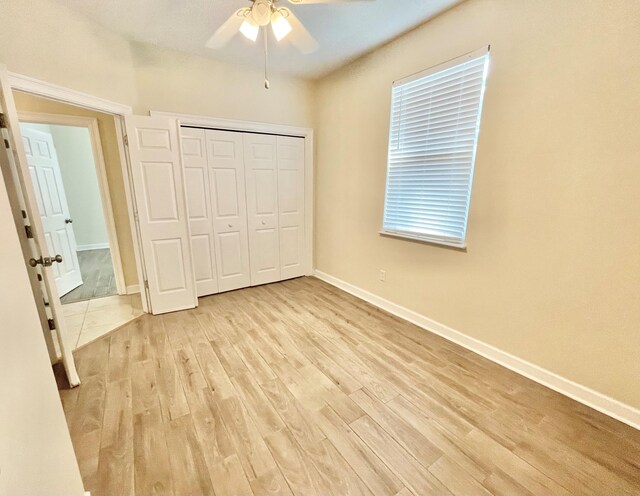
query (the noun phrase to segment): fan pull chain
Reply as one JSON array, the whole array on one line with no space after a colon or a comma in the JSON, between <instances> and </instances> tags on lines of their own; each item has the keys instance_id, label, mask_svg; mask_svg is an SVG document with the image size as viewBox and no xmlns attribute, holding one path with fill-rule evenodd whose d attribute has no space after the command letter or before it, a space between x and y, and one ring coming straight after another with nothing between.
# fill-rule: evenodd
<instances>
[{"instance_id":1,"label":"fan pull chain","mask_svg":"<svg viewBox=\"0 0 640 496\"><path fill-rule=\"evenodd\" d=\"M268 77L268 32L266 28L263 28L264 47L265 61L264 67L265 79L264 84L267 91L270 87L270 83Z\"/></svg>"}]
</instances>

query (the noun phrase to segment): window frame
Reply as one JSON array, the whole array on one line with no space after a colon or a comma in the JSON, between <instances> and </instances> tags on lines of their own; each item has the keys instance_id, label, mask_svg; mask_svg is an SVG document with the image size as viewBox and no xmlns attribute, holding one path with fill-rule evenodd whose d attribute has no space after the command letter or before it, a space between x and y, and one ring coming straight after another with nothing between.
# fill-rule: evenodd
<instances>
[{"instance_id":1,"label":"window frame","mask_svg":"<svg viewBox=\"0 0 640 496\"><path fill-rule=\"evenodd\" d=\"M467 249L466 241L473 183L482 116L486 86L487 82L490 63L490 45L482 48L408 76L393 82L391 96L389 120L389 130L387 150L387 165L385 181L385 193L382 220L382 226L378 233L381 235L461 249ZM389 189L391 131L393 123L393 111L394 105L393 88L400 86L451 68L482 56L486 57L482 88L479 101L479 107L477 119L477 128L470 166L469 179L469 186L467 196L463 235L459 242L456 238L426 234L418 234L412 232L385 228L385 222Z\"/></svg>"}]
</instances>

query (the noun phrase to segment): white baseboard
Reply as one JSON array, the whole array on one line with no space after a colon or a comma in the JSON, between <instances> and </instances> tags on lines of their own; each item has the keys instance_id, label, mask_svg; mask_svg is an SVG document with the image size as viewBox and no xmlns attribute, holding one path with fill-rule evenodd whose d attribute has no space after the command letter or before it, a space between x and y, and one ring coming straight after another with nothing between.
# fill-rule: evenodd
<instances>
[{"instance_id":1,"label":"white baseboard","mask_svg":"<svg viewBox=\"0 0 640 496\"><path fill-rule=\"evenodd\" d=\"M140 293L140 288L139 284L135 284L135 285L126 286L126 293L127 295Z\"/></svg>"},{"instance_id":2,"label":"white baseboard","mask_svg":"<svg viewBox=\"0 0 640 496\"><path fill-rule=\"evenodd\" d=\"M466 335L447 326L335 277L317 270L313 273L318 278L382 309L459 345L513 371L590 407L600 412L640 430L640 410L587 387L579 384L481 341Z\"/></svg>"},{"instance_id":3,"label":"white baseboard","mask_svg":"<svg viewBox=\"0 0 640 496\"><path fill-rule=\"evenodd\" d=\"M106 243L97 243L93 244L77 245L76 248L77 251L84 251L102 249L106 249L110 248L110 246L108 242Z\"/></svg>"}]
</instances>

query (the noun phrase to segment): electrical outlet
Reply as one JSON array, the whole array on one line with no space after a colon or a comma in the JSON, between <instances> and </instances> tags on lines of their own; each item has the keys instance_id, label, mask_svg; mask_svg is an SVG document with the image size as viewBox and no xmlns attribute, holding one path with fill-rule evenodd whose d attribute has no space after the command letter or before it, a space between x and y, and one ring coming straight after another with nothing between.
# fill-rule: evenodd
<instances>
[{"instance_id":1,"label":"electrical outlet","mask_svg":"<svg viewBox=\"0 0 640 496\"><path fill-rule=\"evenodd\" d=\"M379 279L381 282L385 282L386 280L386 271L384 270L380 270L379 273Z\"/></svg>"}]
</instances>

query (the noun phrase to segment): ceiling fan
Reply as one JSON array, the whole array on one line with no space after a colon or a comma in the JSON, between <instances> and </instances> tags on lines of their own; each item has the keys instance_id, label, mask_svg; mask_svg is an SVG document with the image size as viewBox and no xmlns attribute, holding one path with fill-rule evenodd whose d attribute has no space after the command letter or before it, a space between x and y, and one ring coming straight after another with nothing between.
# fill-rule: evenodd
<instances>
[{"instance_id":1,"label":"ceiling fan","mask_svg":"<svg viewBox=\"0 0 640 496\"><path fill-rule=\"evenodd\" d=\"M269 90L269 83L267 75L267 67L268 47L266 29L270 24L276 41L280 41L286 38L303 54L308 54L316 51L319 47L318 43L291 10L286 7L280 7L276 4L282 0L249 0L252 5L238 10L216 30L212 37L207 41L206 46L212 49L221 49L239 32L254 43L257 39L261 28L265 29L264 41L265 59L265 88ZM341 3L359 1L364 0L286 0L291 4L296 5Z\"/></svg>"}]
</instances>

